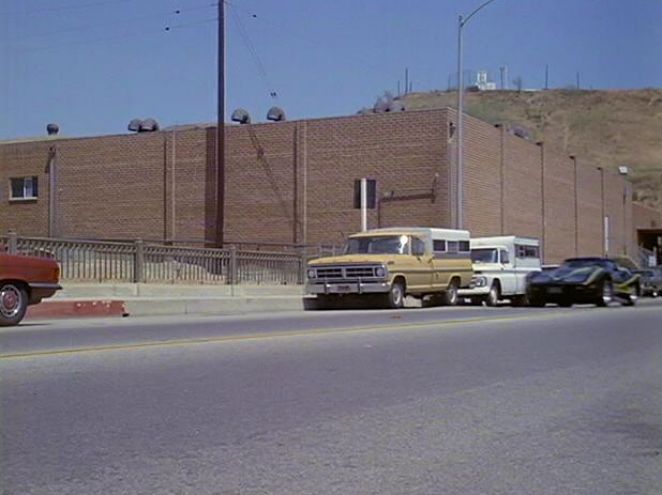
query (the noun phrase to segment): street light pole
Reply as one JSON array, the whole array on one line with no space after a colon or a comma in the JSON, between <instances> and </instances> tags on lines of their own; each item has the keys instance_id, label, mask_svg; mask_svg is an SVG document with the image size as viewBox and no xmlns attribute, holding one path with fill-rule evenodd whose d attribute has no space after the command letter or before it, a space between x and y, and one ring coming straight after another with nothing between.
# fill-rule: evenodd
<instances>
[{"instance_id":1,"label":"street light pole","mask_svg":"<svg viewBox=\"0 0 662 495\"><path fill-rule=\"evenodd\" d=\"M457 157L456 161L457 165L456 184L456 204L455 227L462 230L464 221L463 216L463 115L463 95L464 91L463 74L463 45L462 30L472 17L489 4L496 0L487 0L474 10L465 19L461 14L458 18L458 64L457 69L458 73L457 102Z\"/></svg>"},{"instance_id":2,"label":"street light pole","mask_svg":"<svg viewBox=\"0 0 662 495\"><path fill-rule=\"evenodd\" d=\"M225 207L225 137L225 66L226 62L225 33L225 0L219 0L218 6L217 71L217 121L215 150L216 158L216 222L215 243L216 247L223 247L224 239Z\"/></svg>"}]
</instances>

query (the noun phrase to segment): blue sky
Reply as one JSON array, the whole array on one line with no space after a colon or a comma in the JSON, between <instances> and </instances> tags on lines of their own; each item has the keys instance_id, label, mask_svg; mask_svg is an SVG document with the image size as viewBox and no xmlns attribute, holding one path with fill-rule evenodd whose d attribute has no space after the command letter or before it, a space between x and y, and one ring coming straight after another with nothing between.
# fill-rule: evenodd
<instances>
[{"instance_id":1,"label":"blue sky","mask_svg":"<svg viewBox=\"0 0 662 495\"><path fill-rule=\"evenodd\" d=\"M44 135L47 122L58 122L62 135L73 136L124 133L130 118L155 117L163 126L216 120L216 8L213 0L0 0L0 139ZM395 92L407 66L414 91L447 89L449 75L456 71L457 15L470 13L482 0L227 0L227 114L239 106L248 109L254 121L263 121L271 105L282 106L290 119L352 114L371 104L386 90ZM545 65L549 64L550 88L575 84L577 71L584 89L662 87L662 22L662 1L650 0L496 0L470 21L465 30L465 68L489 70L499 82L499 66L508 66L510 81L519 75L528 89L544 87Z\"/></svg>"}]
</instances>

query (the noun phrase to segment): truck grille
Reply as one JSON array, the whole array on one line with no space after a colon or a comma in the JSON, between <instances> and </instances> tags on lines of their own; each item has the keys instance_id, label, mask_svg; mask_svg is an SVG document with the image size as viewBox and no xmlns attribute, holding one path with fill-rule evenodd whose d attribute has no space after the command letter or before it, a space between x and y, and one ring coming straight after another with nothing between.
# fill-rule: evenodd
<instances>
[{"instance_id":1,"label":"truck grille","mask_svg":"<svg viewBox=\"0 0 662 495\"><path fill-rule=\"evenodd\" d=\"M361 280L375 278L383 278L375 276L375 271L379 266L364 265L362 266L341 266L315 267L317 279L340 281L344 281Z\"/></svg>"},{"instance_id":2,"label":"truck grille","mask_svg":"<svg viewBox=\"0 0 662 495\"><path fill-rule=\"evenodd\" d=\"M342 268L338 267L334 268L333 266L329 268L316 268L317 278L342 278L343 274L342 272Z\"/></svg>"}]
</instances>

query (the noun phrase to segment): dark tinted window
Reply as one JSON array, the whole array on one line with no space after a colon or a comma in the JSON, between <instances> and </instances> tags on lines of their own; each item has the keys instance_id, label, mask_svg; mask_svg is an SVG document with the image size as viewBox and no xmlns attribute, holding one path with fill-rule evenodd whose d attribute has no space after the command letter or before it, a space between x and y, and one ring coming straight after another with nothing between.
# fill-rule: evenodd
<instances>
[{"instance_id":1,"label":"dark tinted window","mask_svg":"<svg viewBox=\"0 0 662 495\"><path fill-rule=\"evenodd\" d=\"M433 240L433 251L438 252L446 252L447 249L445 240Z\"/></svg>"},{"instance_id":2,"label":"dark tinted window","mask_svg":"<svg viewBox=\"0 0 662 495\"><path fill-rule=\"evenodd\" d=\"M412 237L412 254L415 255L421 255L425 254L425 243L421 239L414 237Z\"/></svg>"}]
</instances>

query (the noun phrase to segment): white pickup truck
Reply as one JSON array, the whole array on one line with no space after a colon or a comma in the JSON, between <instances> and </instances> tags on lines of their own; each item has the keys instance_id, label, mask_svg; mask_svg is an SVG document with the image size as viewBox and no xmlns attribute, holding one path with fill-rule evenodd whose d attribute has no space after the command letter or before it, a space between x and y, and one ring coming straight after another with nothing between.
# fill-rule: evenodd
<instances>
[{"instance_id":1,"label":"white pickup truck","mask_svg":"<svg viewBox=\"0 0 662 495\"><path fill-rule=\"evenodd\" d=\"M484 301L489 306L496 306L501 299L509 299L513 305L525 305L527 277L531 272L541 271L541 264L539 243L538 239L513 236L478 237L470 240L471 255L474 271L474 276L468 289L460 289L459 294L460 298L468 298L474 303L478 304Z\"/></svg>"}]
</instances>

